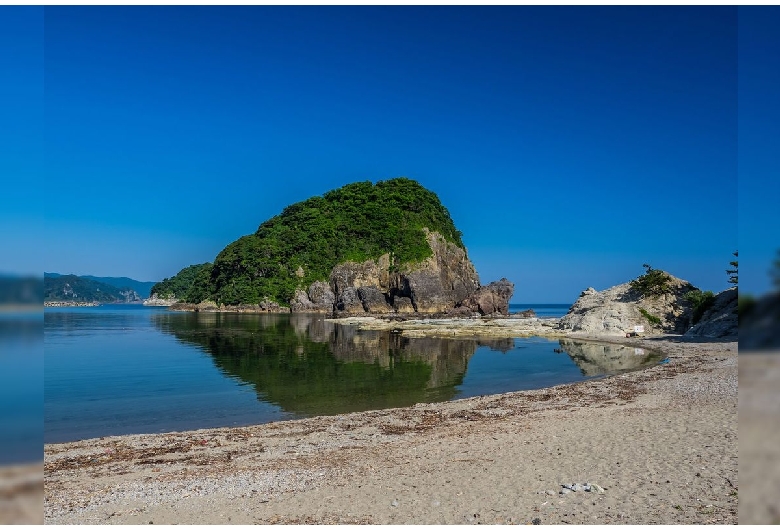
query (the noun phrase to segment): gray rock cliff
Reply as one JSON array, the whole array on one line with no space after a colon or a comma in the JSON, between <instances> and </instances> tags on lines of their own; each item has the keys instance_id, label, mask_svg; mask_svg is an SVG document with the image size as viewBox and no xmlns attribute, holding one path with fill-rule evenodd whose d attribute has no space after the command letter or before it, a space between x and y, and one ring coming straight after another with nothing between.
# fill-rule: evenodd
<instances>
[{"instance_id":1,"label":"gray rock cliff","mask_svg":"<svg viewBox=\"0 0 780 530\"><path fill-rule=\"evenodd\" d=\"M328 283L316 282L305 292L299 289L291 301L291 310L295 312L312 311L334 311L336 315L383 314L399 313L404 314L431 314L448 312L480 288L478 275L465 250L446 240L438 233L426 231L426 237L433 254L421 262L393 267L390 254L385 254L374 260L368 260L361 263L351 262L340 263L333 268ZM494 293L497 307L501 307L502 290L496 287L484 293Z\"/></svg>"}]
</instances>

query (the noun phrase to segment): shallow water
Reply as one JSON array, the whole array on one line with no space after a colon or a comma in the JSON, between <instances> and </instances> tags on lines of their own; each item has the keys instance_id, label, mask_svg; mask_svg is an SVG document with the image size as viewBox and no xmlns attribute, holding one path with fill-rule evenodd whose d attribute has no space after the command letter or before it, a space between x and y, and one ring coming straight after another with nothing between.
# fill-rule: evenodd
<instances>
[{"instance_id":1,"label":"shallow water","mask_svg":"<svg viewBox=\"0 0 780 530\"><path fill-rule=\"evenodd\" d=\"M45 442L52 443L116 434L149 433L252 424L318 415L407 406L422 402L435 402L487 394L546 387L635 369L657 363L661 356L621 346L535 338L517 339L478 339L409 338L393 332L359 331L352 327L325 322L322 315L180 313L137 305L117 305L92 308L47 308L44 314L45 365Z\"/></svg>"}]
</instances>

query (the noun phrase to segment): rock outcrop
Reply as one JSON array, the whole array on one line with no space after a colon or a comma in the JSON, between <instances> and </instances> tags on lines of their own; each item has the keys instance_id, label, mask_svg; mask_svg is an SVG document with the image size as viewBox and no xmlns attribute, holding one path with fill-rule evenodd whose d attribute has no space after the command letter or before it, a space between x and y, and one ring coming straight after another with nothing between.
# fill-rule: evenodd
<instances>
[{"instance_id":1,"label":"rock outcrop","mask_svg":"<svg viewBox=\"0 0 780 530\"><path fill-rule=\"evenodd\" d=\"M509 315L509 301L514 291L514 284L510 282L504 277L500 280L480 287L473 293L459 304L459 307L464 307L468 309L472 312L487 316L492 315Z\"/></svg>"},{"instance_id":2,"label":"rock outcrop","mask_svg":"<svg viewBox=\"0 0 780 530\"><path fill-rule=\"evenodd\" d=\"M738 303L737 288L733 287L720 293L716 296L712 307L704 313L698 323L689 329L684 336L695 337L722 338L730 338L738 336L738 316L737 311Z\"/></svg>"},{"instance_id":3,"label":"rock outcrop","mask_svg":"<svg viewBox=\"0 0 780 530\"><path fill-rule=\"evenodd\" d=\"M671 333L684 334L690 326L692 310L689 302L684 299L684 295L695 288L688 282L669 275L668 288L667 292L657 295L643 295L629 282L601 291L597 291L591 287L582 292L578 299L559 323L560 330L580 332L589 334L622 336L633 331L635 326L644 326L644 335Z\"/></svg>"},{"instance_id":4,"label":"rock outcrop","mask_svg":"<svg viewBox=\"0 0 780 530\"><path fill-rule=\"evenodd\" d=\"M432 252L431 256L419 263L395 266L389 252L374 260L367 260L361 263L349 262L340 263L333 268L328 283L315 281L306 292L298 289L290 303L292 312L319 311L332 311L341 316L363 314L419 313L426 314L446 313L480 289L479 278L464 249L448 241L438 233L425 230L426 238ZM511 296L513 287L510 282L503 280L482 288L481 301L489 313L508 314L508 300Z\"/></svg>"},{"instance_id":5,"label":"rock outcrop","mask_svg":"<svg viewBox=\"0 0 780 530\"><path fill-rule=\"evenodd\" d=\"M174 305L177 301L176 297L164 298L159 297L155 292L147 299L143 301L143 305L148 306L157 306L168 307Z\"/></svg>"}]
</instances>

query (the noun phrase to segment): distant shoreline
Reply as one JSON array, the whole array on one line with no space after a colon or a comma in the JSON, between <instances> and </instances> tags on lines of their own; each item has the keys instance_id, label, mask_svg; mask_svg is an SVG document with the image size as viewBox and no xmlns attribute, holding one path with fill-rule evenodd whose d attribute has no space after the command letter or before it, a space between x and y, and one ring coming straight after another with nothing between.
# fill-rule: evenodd
<instances>
[{"instance_id":1,"label":"distant shoreline","mask_svg":"<svg viewBox=\"0 0 780 530\"><path fill-rule=\"evenodd\" d=\"M97 307L105 305L141 305L143 302L99 302L95 301L87 302L65 301L44 301L43 306L46 307Z\"/></svg>"},{"instance_id":2,"label":"distant shoreline","mask_svg":"<svg viewBox=\"0 0 780 530\"><path fill-rule=\"evenodd\" d=\"M44 307L96 307L102 304L98 302L82 302L60 301L44 301Z\"/></svg>"}]
</instances>

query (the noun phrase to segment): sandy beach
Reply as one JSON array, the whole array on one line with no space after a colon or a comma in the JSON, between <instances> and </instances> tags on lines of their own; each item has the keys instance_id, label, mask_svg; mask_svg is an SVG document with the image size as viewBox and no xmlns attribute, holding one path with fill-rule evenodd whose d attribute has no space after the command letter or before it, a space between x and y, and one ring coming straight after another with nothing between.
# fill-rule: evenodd
<instances>
[{"instance_id":1,"label":"sandy beach","mask_svg":"<svg viewBox=\"0 0 780 530\"><path fill-rule=\"evenodd\" d=\"M230 524L267 523L490 524L554 524L737 523L738 500L737 421L737 342L694 342L675 337L636 339L630 344L663 350L671 361L646 370L547 389L472 398L457 401L250 426L164 434L111 437L45 446L45 522L49 524Z\"/></svg>"}]
</instances>

